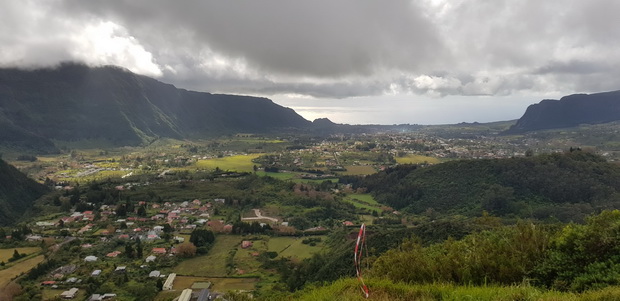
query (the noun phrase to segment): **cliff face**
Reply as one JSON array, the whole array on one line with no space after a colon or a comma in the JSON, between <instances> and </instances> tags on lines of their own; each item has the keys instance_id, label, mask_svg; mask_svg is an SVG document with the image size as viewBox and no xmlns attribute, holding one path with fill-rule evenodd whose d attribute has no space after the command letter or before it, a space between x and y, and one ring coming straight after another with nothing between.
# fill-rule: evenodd
<instances>
[{"instance_id":1,"label":"cliff face","mask_svg":"<svg viewBox=\"0 0 620 301\"><path fill-rule=\"evenodd\" d=\"M148 77L135 74L117 67L101 67L93 68L77 64L64 64L57 68L28 70L14 69L0 69L0 125L11 130L5 134L4 143L49 145L49 139L72 141L87 139L103 139L118 145L132 145L141 143L157 137L168 137L179 138L194 135L214 135L238 132L263 132L282 129L308 127L310 123L291 109L282 107L265 98L204 93L184 90Z\"/></svg>"},{"instance_id":2,"label":"cliff face","mask_svg":"<svg viewBox=\"0 0 620 301\"><path fill-rule=\"evenodd\" d=\"M572 127L581 124L596 124L610 122L620 120L620 91L607 92L592 94L577 94L563 97L559 100L544 100L537 104L530 105L527 109L525 113L506 133L520 133L537 130Z\"/></svg>"}]
</instances>

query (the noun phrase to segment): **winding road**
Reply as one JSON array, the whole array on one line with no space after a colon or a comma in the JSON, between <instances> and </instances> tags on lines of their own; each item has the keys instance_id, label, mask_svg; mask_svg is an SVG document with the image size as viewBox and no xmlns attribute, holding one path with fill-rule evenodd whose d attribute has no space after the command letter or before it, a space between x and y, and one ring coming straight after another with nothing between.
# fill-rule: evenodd
<instances>
[{"instance_id":1,"label":"winding road","mask_svg":"<svg viewBox=\"0 0 620 301\"><path fill-rule=\"evenodd\" d=\"M253 209L256 216L257 217L251 217L241 218L241 220L263 220L261 219L269 220L275 223L279 222L278 221L278 219L272 217L264 216L261 213L259 209Z\"/></svg>"}]
</instances>

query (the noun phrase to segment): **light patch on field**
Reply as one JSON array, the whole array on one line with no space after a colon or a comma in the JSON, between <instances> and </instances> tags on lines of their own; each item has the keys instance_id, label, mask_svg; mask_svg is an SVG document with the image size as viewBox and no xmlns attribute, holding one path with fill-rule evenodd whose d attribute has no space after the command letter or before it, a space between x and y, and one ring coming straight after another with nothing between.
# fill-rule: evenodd
<instances>
[{"instance_id":1,"label":"light patch on field","mask_svg":"<svg viewBox=\"0 0 620 301\"><path fill-rule=\"evenodd\" d=\"M360 166L354 165L356 166L345 166L346 170L345 172L339 172L339 174L346 175L368 175L373 174L377 172L375 168L371 166Z\"/></svg>"},{"instance_id":2,"label":"light patch on field","mask_svg":"<svg viewBox=\"0 0 620 301\"><path fill-rule=\"evenodd\" d=\"M217 158L203 160L199 160L195 163L197 168L208 169L213 169L218 168L225 171L249 172L253 172L253 166L256 165L252 160L258 158L261 154L252 154L248 155L240 155Z\"/></svg>"},{"instance_id":3,"label":"light patch on field","mask_svg":"<svg viewBox=\"0 0 620 301\"><path fill-rule=\"evenodd\" d=\"M434 164L441 163L441 162L438 158L420 155L416 155L412 154L402 157L397 157L395 158L398 164L418 164L425 163Z\"/></svg>"},{"instance_id":4,"label":"light patch on field","mask_svg":"<svg viewBox=\"0 0 620 301\"><path fill-rule=\"evenodd\" d=\"M44 260L44 255L39 255L39 256L20 262L9 268L0 271L0 288L6 286L12 279L21 274L29 271Z\"/></svg>"}]
</instances>

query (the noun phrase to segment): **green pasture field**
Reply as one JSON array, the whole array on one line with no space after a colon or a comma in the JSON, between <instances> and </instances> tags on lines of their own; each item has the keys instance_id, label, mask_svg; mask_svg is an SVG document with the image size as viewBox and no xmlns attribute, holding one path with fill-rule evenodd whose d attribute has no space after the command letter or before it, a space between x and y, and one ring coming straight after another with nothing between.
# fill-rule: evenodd
<instances>
[{"instance_id":1,"label":"green pasture field","mask_svg":"<svg viewBox=\"0 0 620 301\"><path fill-rule=\"evenodd\" d=\"M86 183L94 181L103 180L110 178L116 178L121 177L127 174L132 171L106 170L95 173L87 176L77 177L77 173L80 171L72 170L69 172L72 176L58 176L59 179L71 182Z\"/></svg>"},{"instance_id":2,"label":"green pasture field","mask_svg":"<svg viewBox=\"0 0 620 301\"><path fill-rule=\"evenodd\" d=\"M243 237L236 235L220 235L216 237L215 244L207 255L195 257L184 261L180 263L174 268L174 272L180 275L192 276L217 277L223 277L227 276L226 261L230 251L239 247Z\"/></svg>"},{"instance_id":3,"label":"green pasture field","mask_svg":"<svg viewBox=\"0 0 620 301\"><path fill-rule=\"evenodd\" d=\"M6 269L0 271L0 288L6 286L11 280L17 276L27 272L34 268L38 264L44 260L44 255L40 255L23 261L21 261L10 267Z\"/></svg>"},{"instance_id":4,"label":"green pasture field","mask_svg":"<svg viewBox=\"0 0 620 301\"><path fill-rule=\"evenodd\" d=\"M302 240L309 237L273 237L269 238L268 245L268 250L277 252L279 257L287 257L301 259L309 258L315 253L319 252L323 247L327 236L309 236L315 238L321 237L322 242L317 243L316 246L311 246L308 244L303 244Z\"/></svg>"},{"instance_id":5,"label":"green pasture field","mask_svg":"<svg viewBox=\"0 0 620 301\"><path fill-rule=\"evenodd\" d=\"M244 172L253 172L253 166L256 165L252 160L258 158L261 154L250 154L248 155L240 155L217 158L202 160L198 160L195 164L196 168L209 169L214 169L217 167L222 170L226 171L227 170L231 171Z\"/></svg>"},{"instance_id":6,"label":"green pasture field","mask_svg":"<svg viewBox=\"0 0 620 301\"><path fill-rule=\"evenodd\" d=\"M409 154L409 155L402 157L397 157L395 158L398 164L419 164L423 163L436 164L441 163L441 160L437 158L433 157L425 156L421 155Z\"/></svg>"},{"instance_id":7,"label":"green pasture field","mask_svg":"<svg viewBox=\"0 0 620 301\"><path fill-rule=\"evenodd\" d=\"M295 173L283 172L270 172L258 171L255 173L259 176L269 176L278 179L283 180L287 180L291 179L296 175Z\"/></svg>"},{"instance_id":8,"label":"green pasture field","mask_svg":"<svg viewBox=\"0 0 620 301\"><path fill-rule=\"evenodd\" d=\"M381 205L375 200L374 199L372 195L368 194L350 194L345 197L344 200L352 204L357 208L362 208L370 210L376 210L381 211L380 209Z\"/></svg>"},{"instance_id":9,"label":"green pasture field","mask_svg":"<svg viewBox=\"0 0 620 301\"><path fill-rule=\"evenodd\" d=\"M16 248L0 249L0 262L4 261L2 262L8 263L8 260L13 256L15 249L20 254L24 254L29 255L35 253L37 253L41 251L41 247L24 247L22 248Z\"/></svg>"},{"instance_id":10,"label":"green pasture field","mask_svg":"<svg viewBox=\"0 0 620 301\"><path fill-rule=\"evenodd\" d=\"M346 166L343 166L348 170L344 172L338 172L339 174L344 175L368 175L376 173L376 169L372 166L367 166L350 165Z\"/></svg>"},{"instance_id":11,"label":"green pasture field","mask_svg":"<svg viewBox=\"0 0 620 301\"><path fill-rule=\"evenodd\" d=\"M264 251L267 249L263 240L257 240L253 242L253 246L246 249L239 248L236 253L234 259L234 263L238 270L242 270L243 272L237 274L242 275L252 274L253 275L260 272L260 264L252 253Z\"/></svg>"}]
</instances>

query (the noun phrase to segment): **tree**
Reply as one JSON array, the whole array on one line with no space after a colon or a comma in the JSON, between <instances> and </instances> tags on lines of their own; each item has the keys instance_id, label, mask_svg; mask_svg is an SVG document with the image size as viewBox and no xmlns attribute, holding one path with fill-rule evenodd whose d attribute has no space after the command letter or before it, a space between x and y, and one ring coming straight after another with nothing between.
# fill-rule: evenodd
<instances>
[{"instance_id":1,"label":"tree","mask_svg":"<svg viewBox=\"0 0 620 301\"><path fill-rule=\"evenodd\" d=\"M197 248L194 244L190 242L191 243L184 243L177 246L177 254L182 257L191 257L195 256Z\"/></svg>"},{"instance_id":2,"label":"tree","mask_svg":"<svg viewBox=\"0 0 620 301\"><path fill-rule=\"evenodd\" d=\"M194 245L197 247L200 247L205 246L214 242L215 238L215 237L212 231L204 229L196 229L191 233L189 241Z\"/></svg>"},{"instance_id":3,"label":"tree","mask_svg":"<svg viewBox=\"0 0 620 301\"><path fill-rule=\"evenodd\" d=\"M19 259L23 256L15 249L13 254L10 260L10 261L14 261Z\"/></svg>"},{"instance_id":4,"label":"tree","mask_svg":"<svg viewBox=\"0 0 620 301\"><path fill-rule=\"evenodd\" d=\"M136 255L138 258L142 258L143 256L143 246L142 246L140 238L137 238L136 241Z\"/></svg>"},{"instance_id":5,"label":"tree","mask_svg":"<svg viewBox=\"0 0 620 301\"><path fill-rule=\"evenodd\" d=\"M129 258L134 258L134 249L131 244L126 244L125 247L125 255Z\"/></svg>"},{"instance_id":6,"label":"tree","mask_svg":"<svg viewBox=\"0 0 620 301\"><path fill-rule=\"evenodd\" d=\"M137 215L142 217L146 216L146 210L145 206L140 206L137 211Z\"/></svg>"},{"instance_id":7,"label":"tree","mask_svg":"<svg viewBox=\"0 0 620 301\"><path fill-rule=\"evenodd\" d=\"M117 216L122 217L126 216L127 214L127 209L125 205L124 204L120 204L116 207L115 211Z\"/></svg>"}]
</instances>

